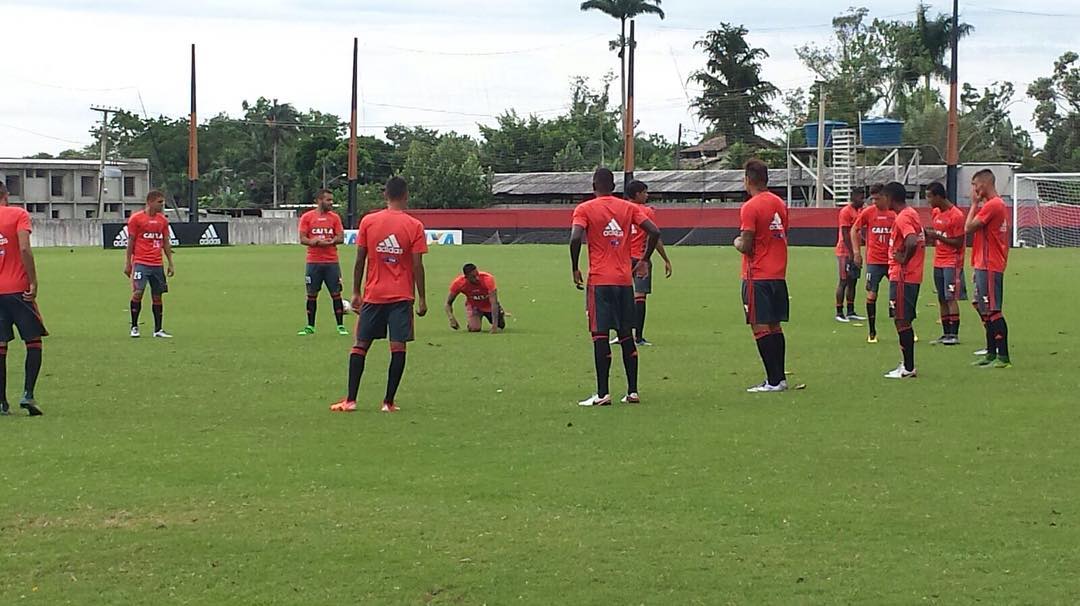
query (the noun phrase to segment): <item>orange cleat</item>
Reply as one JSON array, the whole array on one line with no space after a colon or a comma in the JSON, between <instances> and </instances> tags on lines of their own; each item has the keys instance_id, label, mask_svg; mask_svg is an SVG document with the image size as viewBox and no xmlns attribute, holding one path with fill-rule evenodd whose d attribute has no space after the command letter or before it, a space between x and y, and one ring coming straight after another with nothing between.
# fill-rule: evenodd
<instances>
[{"instance_id":1,"label":"orange cleat","mask_svg":"<svg viewBox=\"0 0 1080 606\"><path fill-rule=\"evenodd\" d=\"M381 412L386 412L388 413L397 412L400 410L394 403L390 402L384 402L381 409Z\"/></svg>"},{"instance_id":2,"label":"orange cleat","mask_svg":"<svg viewBox=\"0 0 1080 606\"><path fill-rule=\"evenodd\" d=\"M343 400L330 406L330 411L337 412L354 412L357 407L355 401Z\"/></svg>"}]
</instances>

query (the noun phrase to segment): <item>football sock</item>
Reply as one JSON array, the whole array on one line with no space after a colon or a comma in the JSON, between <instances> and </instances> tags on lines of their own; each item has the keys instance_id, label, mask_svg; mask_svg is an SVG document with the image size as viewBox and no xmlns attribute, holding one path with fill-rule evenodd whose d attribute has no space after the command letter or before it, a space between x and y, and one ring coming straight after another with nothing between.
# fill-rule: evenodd
<instances>
[{"instance_id":1,"label":"football sock","mask_svg":"<svg viewBox=\"0 0 1080 606\"><path fill-rule=\"evenodd\" d=\"M332 296L332 302L337 325L339 326L343 325L344 306L340 295ZM313 317L313 312L309 310L310 317Z\"/></svg>"},{"instance_id":2,"label":"football sock","mask_svg":"<svg viewBox=\"0 0 1080 606\"><path fill-rule=\"evenodd\" d=\"M135 327L137 326L142 307L141 300L132 299L130 303L131 322L131 326Z\"/></svg>"},{"instance_id":3,"label":"football sock","mask_svg":"<svg viewBox=\"0 0 1080 606\"><path fill-rule=\"evenodd\" d=\"M766 373L766 380L770 385L774 385L775 373L773 365L772 342L772 334L767 332L755 332L754 335L761 360Z\"/></svg>"},{"instance_id":4,"label":"football sock","mask_svg":"<svg viewBox=\"0 0 1080 606\"><path fill-rule=\"evenodd\" d=\"M6 389L7 377L6 373L7 365L6 367L7 353L7 344L0 344L0 402L6 402Z\"/></svg>"},{"instance_id":5,"label":"football sock","mask_svg":"<svg viewBox=\"0 0 1080 606\"><path fill-rule=\"evenodd\" d=\"M636 329L636 339L639 341L644 339L644 330L646 315L646 299L642 299L635 302L637 320Z\"/></svg>"},{"instance_id":6,"label":"football sock","mask_svg":"<svg viewBox=\"0 0 1080 606\"><path fill-rule=\"evenodd\" d=\"M909 325L898 328L899 341L903 356L903 363L906 370L910 372L915 369L914 333L913 328Z\"/></svg>"},{"instance_id":7,"label":"football sock","mask_svg":"<svg viewBox=\"0 0 1080 606\"><path fill-rule=\"evenodd\" d=\"M402 379L406 364L406 353L404 343L399 347L392 344L391 358L388 373L388 379L384 401L386 403L393 403L399 386Z\"/></svg>"},{"instance_id":8,"label":"football sock","mask_svg":"<svg viewBox=\"0 0 1080 606\"><path fill-rule=\"evenodd\" d=\"M868 325L869 325L869 333L872 335L876 335L876 312L877 308L876 304L876 300L867 300L866 305Z\"/></svg>"},{"instance_id":9,"label":"football sock","mask_svg":"<svg viewBox=\"0 0 1080 606\"><path fill-rule=\"evenodd\" d=\"M996 358L996 340L994 334L994 328L988 316L984 315L983 320L986 336L986 349L988 358Z\"/></svg>"},{"instance_id":10,"label":"football sock","mask_svg":"<svg viewBox=\"0 0 1080 606\"><path fill-rule=\"evenodd\" d=\"M594 333L592 336L594 348L594 356L597 384L597 395L601 397L609 395L609 376L611 364L611 350L607 335L602 333Z\"/></svg>"},{"instance_id":11,"label":"football sock","mask_svg":"<svg viewBox=\"0 0 1080 606\"><path fill-rule=\"evenodd\" d=\"M846 290L847 311L847 315L855 315L856 286L857 282L856 280L849 280Z\"/></svg>"},{"instance_id":12,"label":"football sock","mask_svg":"<svg viewBox=\"0 0 1080 606\"><path fill-rule=\"evenodd\" d=\"M999 314L991 323L991 329L993 333L995 342L995 350L998 358L1004 361L1009 361L1008 338L1008 328L1004 316Z\"/></svg>"},{"instance_id":13,"label":"football sock","mask_svg":"<svg viewBox=\"0 0 1080 606\"><path fill-rule=\"evenodd\" d=\"M847 285L846 280L841 280L838 285L835 293L836 311L836 316L843 316L845 296Z\"/></svg>"},{"instance_id":14,"label":"football sock","mask_svg":"<svg viewBox=\"0 0 1080 606\"><path fill-rule=\"evenodd\" d=\"M32 399L42 364L42 341L38 339L27 341L26 346L25 372L24 387L25 397Z\"/></svg>"},{"instance_id":15,"label":"football sock","mask_svg":"<svg viewBox=\"0 0 1080 606\"><path fill-rule=\"evenodd\" d=\"M163 305L161 301L156 301L152 303L152 312L154 319L155 329L154 327L155 332L161 331L163 327L162 323L163 319Z\"/></svg>"},{"instance_id":16,"label":"football sock","mask_svg":"<svg viewBox=\"0 0 1080 606\"><path fill-rule=\"evenodd\" d=\"M359 387L364 370L367 350L363 347L358 346L354 346L350 352L348 378L347 396L346 400L350 402L355 402L357 397Z\"/></svg>"},{"instance_id":17,"label":"football sock","mask_svg":"<svg viewBox=\"0 0 1080 606\"><path fill-rule=\"evenodd\" d=\"M782 330L779 330L772 335L775 343L775 369L777 382L775 385L782 381L786 380L786 338Z\"/></svg>"},{"instance_id":18,"label":"football sock","mask_svg":"<svg viewBox=\"0 0 1080 606\"><path fill-rule=\"evenodd\" d=\"M637 393L638 389L638 352L635 341L632 336L628 335L619 339L622 352L622 357L627 379L628 393Z\"/></svg>"},{"instance_id":19,"label":"football sock","mask_svg":"<svg viewBox=\"0 0 1080 606\"><path fill-rule=\"evenodd\" d=\"M317 298L309 295L306 300L307 322L307 326L314 326L316 321Z\"/></svg>"},{"instance_id":20,"label":"football sock","mask_svg":"<svg viewBox=\"0 0 1080 606\"><path fill-rule=\"evenodd\" d=\"M844 311L843 304L839 304L837 305L836 306L836 315L841 317L844 316Z\"/></svg>"}]
</instances>

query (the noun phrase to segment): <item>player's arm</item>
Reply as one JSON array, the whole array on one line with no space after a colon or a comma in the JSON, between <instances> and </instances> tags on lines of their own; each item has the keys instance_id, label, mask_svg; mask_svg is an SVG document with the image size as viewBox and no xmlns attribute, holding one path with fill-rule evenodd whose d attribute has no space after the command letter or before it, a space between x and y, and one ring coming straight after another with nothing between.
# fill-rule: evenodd
<instances>
[{"instance_id":1,"label":"player's arm","mask_svg":"<svg viewBox=\"0 0 1080 606\"><path fill-rule=\"evenodd\" d=\"M339 245L344 243L345 237L343 224L341 223L339 218L336 223L336 233L335 237L332 242L333 245Z\"/></svg>"},{"instance_id":2,"label":"player's arm","mask_svg":"<svg viewBox=\"0 0 1080 606\"><path fill-rule=\"evenodd\" d=\"M660 240L661 233L658 227L650 219L646 219L639 224L639 228L644 230L647 234L647 242L643 257L639 262L637 267L634 268L634 273L639 277L643 278L648 276L648 263Z\"/></svg>"},{"instance_id":3,"label":"player's arm","mask_svg":"<svg viewBox=\"0 0 1080 606\"><path fill-rule=\"evenodd\" d=\"M124 275L131 277L133 266L133 258L135 245L136 233L129 222L128 230L129 234L128 236L125 257L125 262Z\"/></svg>"},{"instance_id":4,"label":"player's arm","mask_svg":"<svg viewBox=\"0 0 1080 606\"><path fill-rule=\"evenodd\" d=\"M850 229L854 227L854 223L850 228L841 230L844 245L848 256L854 258L854 242L852 236L852 229Z\"/></svg>"},{"instance_id":5,"label":"player's arm","mask_svg":"<svg viewBox=\"0 0 1080 606\"><path fill-rule=\"evenodd\" d=\"M954 248L961 248L965 246L966 242L965 234L960 234L954 237L949 237L943 232L933 231L933 239L939 242Z\"/></svg>"},{"instance_id":6,"label":"player's arm","mask_svg":"<svg viewBox=\"0 0 1080 606\"><path fill-rule=\"evenodd\" d=\"M499 332L499 313L500 307L496 288L490 291L488 298L492 312L491 333L494 334Z\"/></svg>"},{"instance_id":7,"label":"player's arm","mask_svg":"<svg viewBox=\"0 0 1080 606\"><path fill-rule=\"evenodd\" d=\"M422 317L426 315L427 311L426 296L426 279L422 253L413 253L414 280L418 303L416 312L418 316Z\"/></svg>"},{"instance_id":8,"label":"player's arm","mask_svg":"<svg viewBox=\"0 0 1080 606\"><path fill-rule=\"evenodd\" d=\"M171 242L171 238L166 233L163 244L163 251L168 263L167 270L166 272L168 277L172 277L175 273L175 269Z\"/></svg>"},{"instance_id":9,"label":"player's arm","mask_svg":"<svg viewBox=\"0 0 1080 606\"><path fill-rule=\"evenodd\" d=\"M753 256L755 232L751 230L742 230L739 235L734 241L734 246L737 251L744 255L749 256Z\"/></svg>"},{"instance_id":10,"label":"player's arm","mask_svg":"<svg viewBox=\"0 0 1080 606\"><path fill-rule=\"evenodd\" d=\"M862 239L862 235L860 227L860 222L856 221L851 227L844 242L848 245L852 255L853 261L856 265L861 267L862 263L862 258L861 251L863 244Z\"/></svg>"},{"instance_id":11,"label":"player's arm","mask_svg":"<svg viewBox=\"0 0 1080 606\"><path fill-rule=\"evenodd\" d=\"M362 300L361 285L363 284L366 260L367 256L367 249L364 245L357 246L357 254L353 274L353 291L351 305L354 310L360 310L362 305Z\"/></svg>"},{"instance_id":12,"label":"player's arm","mask_svg":"<svg viewBox=\"0 0 1080 606\"><path fill-rule=\"evenodd\" d=\"M458 294L455 290L451 289L445 302L444 309L448 319L450 326L453 330L459 330L459 324L454 314L453 306Z\"/></svg>"},{"instance_id":13,"label":"player's arm","mask_svg":"<svg viewBox=\"0 0 1080 606\"><path fill-rule=\"evenodd\" d=\"M579 266L580 255L585 232L584 227L577 225L573 225L570 241L570 255L572 272L574 284L579 290L584 288L584 283Z\"/></svg>"},{"instance_id":14,"label":"player's arm","mask_svg":"<svg viewBox=\"0 0 1080 606\"><path fill-rule=\"evenodd\" d=\"M985 223L979 218L979 203L975 193L973 191L972 198L972 202L969 208L965 223L965 234L969 235L973 234L984 227Z\"/></svg>"},{"instance_id":15,"label":"player's arm","mask_svg":"<svg viewBox=\"0 0 1080 606\"><path fill-rule=\"evenodd\" d=\"M672 265L670 259L667 254L665 247L661 238L657 243L656 249L664 261L665 265L665 274L667 278L670 278L672 274Z\"/></svg>"},{"instance_id":16,"label":"player's arm","mask_svg":"<svg viewBox=\"0 0 1080 606\"><path fill-rule=\"evenodd\" d=\"M27 301L34 301L37 295L38 289L38 283L35 262L31 247L30 238L30 232L26 230L20 229L17 233L18 240L22 262L28 279L29 286L27 291L23 294L23 298Z\"/></svg>"},{"instance_id":17,"label":"player's arm","mask_svg":"<svg viewBox=\"0 0 1080 606\"><path fill-rule=\"evenodd\" d=\"M913 255L917 247L918 239L916 234L910 234L905 237L903 248L895 253L894 257L897 262L904 265Z\"/></svg>"}]
</instances>

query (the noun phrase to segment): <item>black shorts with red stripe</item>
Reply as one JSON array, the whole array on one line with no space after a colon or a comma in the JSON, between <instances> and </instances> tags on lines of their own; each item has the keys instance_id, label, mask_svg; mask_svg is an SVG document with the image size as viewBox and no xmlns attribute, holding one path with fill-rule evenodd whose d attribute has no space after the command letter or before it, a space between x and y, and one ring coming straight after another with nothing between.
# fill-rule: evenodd
<instances>
[{"instance_id":1,"label":"black shorts with red stripe","mask_svg":"<svg viewBox=\"0 0 1080 606\"><path fill-rule=\"evenodd\" d=\"M36 303L26 301L21 293L0 295L0 342L7 343L14 339L14 330L17 326L21 338L25 341L35 340L48 335Z\"/></svg>"},{"instance_id":2,"label":"black shorts with red stripe","mask_svg":"<svg viewBox=\"0 0 1080 606\"><path fill-rule=\"evenodd\" d=\"M981 315L988 315L995 312L1001 312L1003 307L1003 289L1004 273L977 269L974 272L974 280L976 293L975 304Z\"/></svg>"},{"instance_id":3,"label":"black shorts with red stripe","mask_svg":"<svg viewBox=\"0 0 1080 606\"><path fill-rule=\"evenodd\" d=\"M742 285L742 298L747 324L771 325L789 321L789 298L786 280L743 280Z\"/></svg>"},{"instance_id":4,"label":"black shorts with red stripe","mask_svg":"<svg viewBox=\"0 0 1080 606\"><path fill-rule=\"evenodd\" d=\"M358 341L370 341L387 338L392 342L410 342L414 340L414 328L413 301L401 301L384 304L366 303L361 306L356 334Z\"/></svg>"},{"instance_id":5,"label":"black shorts with red stripe","mask_svg":"<svg viewBox=\"0 0 1080 606\"><path fill-rule=\"evenodd\" d=\"M860 276L861 270L854 262L852 256L841 255L837 255L838 271L838 276L841 281L858 280Z\"/></svg>"},{"instance_id":6,"label":"black shorts with red stripe","mask_svg":"<svg viewBox=\"0 0 1080 606\"><path fill-rule=\"evenodd\" d=\"M939 302L944 303L954 301L967 300L967 291L964 279L964 272L963 267L958 268L950 267L935 267L933 271L935 288L937 292Z\"/></svg>"},{"instance_id":7,"label":"black shorts with red stripe","mask_svg":"<svg viewBox=\"0 0 1080 606\"><path fill-rule=\"evenodd\" d=\"M910 322L917 318L917 303L921 285L916 283L906 283L894 281L889 282L889 316L895 320Z\"/></svg>"},{"instance_id":8,"label":"black shorts with red stripe","mask_svg":"<svg viewBox=\"0 0 1080 606\"><path fill-rule=\"evenodd\" d=\"M619 335L630 334L636 323L636 312L634 300L634 290L632 286L606 285L588 286L586 288L586 308L590 333L608 333L613 330Z\"/></svg>"}]
</instances>

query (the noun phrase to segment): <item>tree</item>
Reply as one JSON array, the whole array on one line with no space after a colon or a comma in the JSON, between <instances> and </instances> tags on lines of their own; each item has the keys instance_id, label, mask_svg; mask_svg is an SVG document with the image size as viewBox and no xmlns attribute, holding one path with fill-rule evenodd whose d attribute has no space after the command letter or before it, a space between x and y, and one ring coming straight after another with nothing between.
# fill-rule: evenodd
<instances>
[{"instance_id":1,"label":"tree","mask_svg":"<svg viewBox=\"0 0 1080 606\"><path fill-rule=\"evenodd\" d=\"M828 98L826 104L829 118L843 120L850 124L856 124L861 116L871 111L882 98L881 84L886 72L879 57L883 54L880 37L873 26L865 22L868 10L864 8L854 8L832 20L835 41L827 46L808 44L796 49L796 53L807 68L821 80ZM821 90L823 86L815 86L812 92L809 110L810 115L816 115Z\"/></svg>"},{"instance_id":2,"label":"tree","mask_svg":"<svg viewBox=\"0 0 1080 606\"><path fill-rule=\"evenodd\" d=\"M575 139L570 139L567 144L563 149L556 153L553 159L553 164L556 171L565 172L570 172L587 170L589 166L582 153L580 146Z\"/></svg>"},{"instance_id":3,"label":"tree","mask_svg":"<svg viewBox=\"0 0 1080 606\"><path fill-rule=\"evenodd\" d=\"M780 93L775 86L761 78L761 61L770 55L763 49L751 47L746 40L748 30L744 27L722 23L719 29L708 32L705 37L695 43L695 48L704 50L707 56L706 69L691 73L691 80L701 85L705 90L693 103L700 117L710 123L715 132L734 142L746 142L754 136L756 127L775 124L775 112L768 102Z\"/></svg>"},{"instance_id":4,"label":"tree","mask_svg":"<svg viewBox=\"0 0 1080 606\"><path fill-rule=\"evenodd\" d=\"M246 101L242 102L242 107L245 111L245 118L250 121L265 123L265 128L260 134L270 146L272 150L272 162L273 184L272 206L276 208L279 204L279 168L278 157L279 147L284 143L292 139L297 134L300 116L299 112L289 103L280 104L276 98L271 100L261 97L252 106Z\"/></svg>"},{"instance_id":5,"label":"tree","mask_svg":"<svg viewBox=\"0 0 1080 606\"><path fill-rule=\"evenodd\" d=\"M950 73L950 66L946 63L945 59L951 48L952 24L952 15L939 13L933 20L928 18L929 5L920 3L917 8L915 27L923 54L920 58L923 62L916 64L918 72L923 78L926 89L930 89L932 76L948 81ZM974 28L969 24L960 22L957 30L958 38L962 39L971 34Z\"/></svg>"},{"instance_id":6,"label":"tree","mask_svg":"<svg viewBox=\"0 0 1080 606\"><path fill-rule=\"evenodd\" d=\"M665 13L660 7L662 0L587 0L581 3L580 8L583 11L595 10L608 15L620 21L620 35L615 41L619 50L621 95L620 115L624 115L626 103L626 64L625 55L628 42L626 34L626 22L640 15L649 14L658 16L662 21L665 17ZM615 50L616 44L609 44L609 49Z\"/></svg>"},{"instance_id":7,"label":"tree","mask_svg":"<svg viewBox=\"0 0 1080 606\"><path fill-rule=\"evenodd\" d=\"M1054 64L1052 76L1039 78L1028 87L1027 94L1038 102L1034 115L1037 128L1048 137L1039 160L1047 169L1057 171L1080 171L1080 64L1080 56L1075 52L1066 52Z\"/></svg>"},{"instance_id":8,"label":"tree","mask_svg":"<svg viewBox=\"0 0 1080 606\"><path fill-rule=\"evenodd\" d=\"M961 162L985 162L990 161L1029 162L1034 152L1030 135L1021 128L1014 125L1009 117L1008 108L1013 102L1014 88L1010 82L996 83L980 91L968 84L964 84L960 105L959 128L959 149ZM926 160L932 162L943 162L946 145L948 114L945 104L940 95L924 91L924 100L913 104L904 126L904 139L906 144L929 148L935 151L938 157L927 156Z\"/></svg>"},{"instance_id":9,"label":"tree","mask_svg":"<svg viewBox=\"0 0 1080 606\"><path fill-rule=\"evenodd\" d=\"M418 208L471 208L484 206L490 202L491 192L489 175L480 165L478 145L471 138L451 133L441 136L435 146L424 140L415 140L410 146L402 174L409 183L413 205Z\"/></svg>"}]
</instances>

